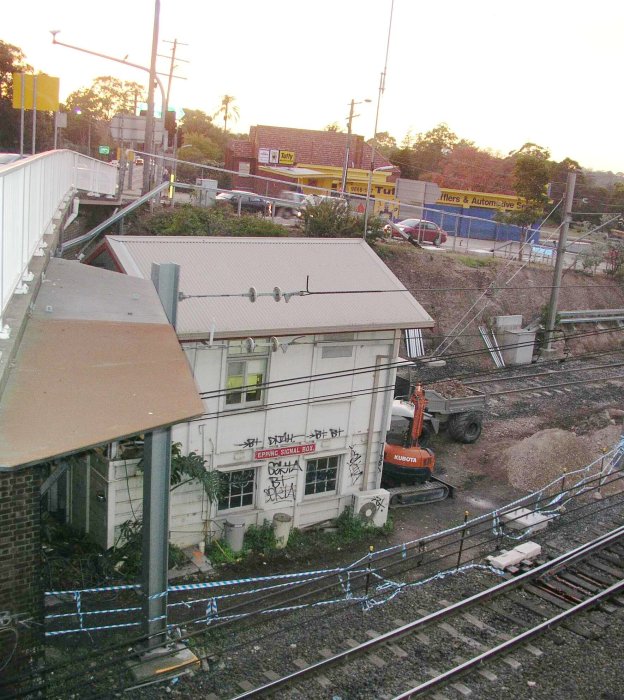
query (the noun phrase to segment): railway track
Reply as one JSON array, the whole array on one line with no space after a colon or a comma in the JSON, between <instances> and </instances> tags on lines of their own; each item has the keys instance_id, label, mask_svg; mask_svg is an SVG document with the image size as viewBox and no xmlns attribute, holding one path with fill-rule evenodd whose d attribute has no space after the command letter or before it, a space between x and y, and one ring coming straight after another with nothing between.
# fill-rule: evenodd
<instances>
[{"instance_id":1,"label":"railway track","mask_svg":"<svg viewBox=\"0 0 624 700\"><path fill-rule=\"evenodd\" d=\"M233 694L231 684L222 685L207 698L234 698L238 700L268 696L284 698L382 698L435 697L438 688L445 686L450 694L438 697L468 696L476 685L495 698L500 664L511 670L520 666L515 654L539 657L544 653L533 644L535 640L555 627L563 626L567 633L591 640L603 634L607 616L619 615L624 596L624 525L587 543L503 578L488 577L497 582L452 603L440 597L441 609L418 608L415 620L409 622L383 615L371 616L365 625L351 635L347 628L341 636L334 628L329 642L321 624L315 629L304 627L308 640L291 646L292 654L272 655L253 646L250 654L259 656L245 673L236 654L229 658L229 678L233 671L239 679L234 686L244 691ZM438 588L438 595L452 595L453 587L446 583ZM485 573L478 570L474 588L483 587ZM589 612L599 607L603 619L589 619ZM284 667L285 655L293 670L286 673L276 670ZM432 599L420 596L424 606Z\"/></svg>"},{"instance_id":2,"label":"railway track","mask_svg":"<svg viewBox=\"0 0 624 700\"><path fill-rule=\"evenodd\" d=\"M518 369L514 368L485 377L469 377L464 380L464 384L490 397L504 397L510 395L526 395L533 398L560 400L564 398L595 391L604 392L606 383L620 392L624 384L624 362L617 361L588 363L576 360L557 364L556 367L535 365Z\"/></svg>"}]
</instances>

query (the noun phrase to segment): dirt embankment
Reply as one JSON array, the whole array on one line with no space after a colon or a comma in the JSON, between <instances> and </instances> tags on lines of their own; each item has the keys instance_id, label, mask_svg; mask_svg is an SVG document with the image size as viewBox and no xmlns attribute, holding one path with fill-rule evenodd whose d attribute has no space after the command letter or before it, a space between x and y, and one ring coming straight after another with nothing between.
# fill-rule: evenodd
<instances>
[{"instance_id":1,"label":"dirt embankment","mask_svg":"<svg viewBox=\"0 0 624 700\"><path fill-rule=\"evenodd\" d=\"M448 251L417 249L400 241L378 245L378 253L385 263L409 290L435 321L436 326L425 334L428 351L435 348L446 334L456 334L456 325L461 322L465 314L467 319L482 311L452 347L452 352L471 350L483 350L483 343L476 327L480 324L487 325L497 315L522 314L524 326L538 318L544 306L548 304L553 280L553 268L533 265L524 267L519 262L479 255L469 257ZM614 308L624 308L624 287L609 277L601 275L593 277L574 271L567 271L564 275L558 303L559 310ZM592 334L569 342L571 352L590 352L615 343L622 347L620 334ZM495 288L486 295L481 295L491 284ZM576 335L591 329L578 329Z\"/></svg>"}]
</instances>

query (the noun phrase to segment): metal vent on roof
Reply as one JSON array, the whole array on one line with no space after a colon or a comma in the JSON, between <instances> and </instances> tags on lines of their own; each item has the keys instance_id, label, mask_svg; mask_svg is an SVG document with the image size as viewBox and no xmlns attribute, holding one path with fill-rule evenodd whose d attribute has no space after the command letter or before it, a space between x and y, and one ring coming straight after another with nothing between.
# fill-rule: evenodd
<instances>
[{"instance_id":1,"label":"metal vent on roof","mask_svg":"<svg viewBox=\"0 0 624 700\"><path fill-rule=\"evenodd\" d=\"M322 359L339 358L353 357L353 345L330 345L322 347L322 353L321 355Z\"/></svg>"}]
</instances>

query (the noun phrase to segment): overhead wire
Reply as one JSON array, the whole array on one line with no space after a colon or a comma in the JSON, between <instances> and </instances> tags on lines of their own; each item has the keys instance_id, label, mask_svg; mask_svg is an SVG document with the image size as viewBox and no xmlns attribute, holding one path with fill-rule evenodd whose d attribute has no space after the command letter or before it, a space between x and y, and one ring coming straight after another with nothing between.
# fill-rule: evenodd
<instances>
[{"instance_id":1,"label":"overhead wire","mask_svg":"<svg viewBox=\"0 0 624 700\"><path fill-rule=\"evenodd\" d=\"M406 360L400 359L379 364L359 366L360 367L315 374L307 374L237 387L236 393L248 390L263 390L288 387L315 382L336 380L392 369L415 366L435 359L435 354L414 360ZM613 333L621 334L624 328L603 329L567 335L566 342ZM486 355L491 352L486 348L472 350L460 351L448 356L448 360ZM201 397L205 399L212 399L233 394L233 390L228 388L203 391L199 392ZM514 349L534 346L534 341L521 341L512 343L499 345L501 350Z\"/></svg>"}]
</instances>

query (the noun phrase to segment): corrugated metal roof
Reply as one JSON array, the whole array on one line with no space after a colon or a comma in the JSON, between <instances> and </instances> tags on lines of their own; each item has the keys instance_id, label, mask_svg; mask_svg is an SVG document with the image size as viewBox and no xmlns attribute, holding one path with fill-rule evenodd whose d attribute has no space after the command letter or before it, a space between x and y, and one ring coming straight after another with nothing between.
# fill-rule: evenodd
<instances>
[{"instance_id":1,"label":"corrugated metal roof","mask_svg":"<svg viewBox=\"0 0 624 700\"><path fill-rule=\"evenodd\" d=\"M187 362L151 282L86 266L76 262L51 259L19 348L16 362L0 400L0 470L45 461L117 439L180 422L200 414L203 409Z\"/></svg>"},{"instance_id":2,"label":"corrugated metal roof","mask_svg":"<svg viewBox=\"0 0 624 700\"><path fill-rule=\"evenodd\" d=\"M296 334L321 332L430 327L434 321L362 239L249 238L199 237L137 237L107 236L107 243L124 271L131 275L149 278L152 263L174 262L180 265L180 293L194 297L179 302L177 332L181 339L207 337L214 320L216 338ZM259 293L271 292L277 285L283 293L305 290L308 276L310 291L323 294L293 297L288 303L275 301L270 297L261 297L254 303L242 296L203 297L199 295L241 295L254 286Z\"/></svg>"}]
</instances>

